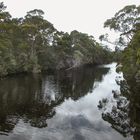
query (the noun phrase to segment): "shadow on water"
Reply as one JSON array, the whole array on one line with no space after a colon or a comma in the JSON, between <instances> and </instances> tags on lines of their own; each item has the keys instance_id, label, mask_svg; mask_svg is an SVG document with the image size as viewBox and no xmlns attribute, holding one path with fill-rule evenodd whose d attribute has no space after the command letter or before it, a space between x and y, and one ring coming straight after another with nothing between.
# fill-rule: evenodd
<instances>
[{"instance_id":1,"label":"shadow on water","mask_svg":"<svg viewBox=\"0 0 140 140\"><path fill-rule=\"evenodd\" d=\"M135 140L139 140L140 138L140 82L137 82L135 78L133 76L130 78L126 77L128 78L122 80L116 79L117 84L120 86L120 91L115 90L117 91L112 90L112 94L113 94L112 98L109 99L105 98L99 101L98 109L102 111L102 119L110 123L112 128L113 128L123 135L125 137L133 136L133 139ZM108 108L111 103L111 107L109 111Z\"/></svg>"},{"instance_id":2,"label":"shadow on water","mask_svg":"<svg viewBox=\"0 0 140 140\"><path fill-rule=\"evenodd\" d=\"M110 68L100 68L88 66L71 70L65 71L57 71L53 74L48 74L28 75L24 75L14 76L0 81L0 135L8 135L13 130L15 126L21 118L25 123L29 123L31 126L40 128L47 127L47 119L52 118L55 114L55 107L59 105L65 101L63 100L70 98L74 100L78 100L80 98L84 96L88 93L92 92L95 81L102 82L103 76L107 74ZM77 135L76 137L81 137Z\"/></svg>"}]
</instances>

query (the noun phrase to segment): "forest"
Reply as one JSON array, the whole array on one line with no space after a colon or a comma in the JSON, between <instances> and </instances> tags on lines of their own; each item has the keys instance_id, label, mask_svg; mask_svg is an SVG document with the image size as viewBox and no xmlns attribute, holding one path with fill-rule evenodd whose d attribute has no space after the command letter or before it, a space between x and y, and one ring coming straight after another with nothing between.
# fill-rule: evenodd
<instances>
[{"instance_id":1,"label":"forest","mask_svg":"<svg viewBox=\"0 0 140 140\"><path fill-rule=\"evenodd\" d=\"M5 140L21 139L44 140L94 140L92 139L101 140L139 140L140 136L140 5L128 5L123 8L114 14L115 15L104 22L104 28L115 31L118 35L115 41L109 39L111 34L104 34L99 36L100 42L95 40L94 36L75 30L68 32L60 31L54 27L52 23L45 19L45 13L40 9L35 9L28 11L24 17L14 18L7 10L7 6L2 2L0 2L0 139ZM111 50L109 44L114 45L114 50Z\"/></svg>"},{"instance_id":2,"label":"forest","mask_svg":"<svg viewBox=\"0 0 140 140\"><path fill-rule=\"evenodd\" d=\"M81 66L79 65L90 64L94 65L108 63L112 61L112 54L110 50L105 46L100 45L99 43L95 41L94 37L84 33L79 32L75 30L70 33L66 33L58 31L53 25L53 24L48 21L43 17L44 13L41 9L35 9L28 12L25 17L19 18L12 18L9 12L6 11L6 7L2 1L0 4L0 76L2 77L7 75L26 72L29 73L38 73L42 71L45 71L49 69L66 69Z\"/></svg>"}]
</instances>

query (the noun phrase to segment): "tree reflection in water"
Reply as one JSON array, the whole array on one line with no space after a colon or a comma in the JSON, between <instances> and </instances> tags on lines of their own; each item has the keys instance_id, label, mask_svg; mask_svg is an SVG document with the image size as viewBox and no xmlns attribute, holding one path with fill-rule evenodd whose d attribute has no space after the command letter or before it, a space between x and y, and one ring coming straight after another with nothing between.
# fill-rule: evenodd
<instances>
[{"instance_id":1,"label":"tree reflection in water","mask_svg":"<svg viewBox=\"0 0 140 140\"><path fill-rule=\"evenodd\" d=\"M11 77L0 81L0 135L8 135L14 128L17 123L22 119L25 123L29 123L31 126L40 128L47 127L47 119L52 118L55 114L55 107L61 104L65 99L70 98L77 101L80 97L85 96L88 92L92 92L94 83L96 81L102 81L103 76L109 71L109 68L97 68L89 66L85 66L87 67L83 67L71 70L65 71L57 71L52 74L26 75L20 75Z\"/></svg>"},{"instance_id":2,"label":"tree reflection in water","mask_svg":"<svg viewBox=\"0 0 140 140\"><path fill-rule=\"evenodd\" d=\"M112 127L113 128L119 132L124 136L126 137L130 135L132 135L134 139L135 140L139 140L140 136L140 83L136 82L132 75L131 79L123 80L118 80L117 78L116 82L120 85L120 91L121 92L112 90L112 96L108 99L103 99L99 101L99 103L98 107L102 112L102 118L106 121L110 123Z\"/></svg>"}]
</instances>

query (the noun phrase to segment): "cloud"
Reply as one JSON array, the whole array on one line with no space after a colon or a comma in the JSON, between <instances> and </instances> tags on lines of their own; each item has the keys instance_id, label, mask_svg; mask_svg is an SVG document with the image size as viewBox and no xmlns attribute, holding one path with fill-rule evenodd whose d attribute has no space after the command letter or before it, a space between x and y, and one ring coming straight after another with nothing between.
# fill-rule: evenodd
<instances>
[{"instance_id":1,"label":"cloud","mask_svg":"<svg viewBox=\"0 0 140 140\"><path fill-rule=\"evenodd\" d=\"M37 8L37 9L41 9L46 13L45 17L48 21L52 22L57 29L62 31L69 32L73 30L78 30L78 31L87 33L91 35L95 36L96 39L102 34L106 32L104 28L103 29L103 24L105 20L113 16L115 13L126 5L135 4L139 5L139 0L104 0L106 1L100 0L25 0L21 1L17 0L4 0L5 3L8 7L8 11L15 17L21 17L25 15L27 11Z\"/></svg>"}]
</instances>

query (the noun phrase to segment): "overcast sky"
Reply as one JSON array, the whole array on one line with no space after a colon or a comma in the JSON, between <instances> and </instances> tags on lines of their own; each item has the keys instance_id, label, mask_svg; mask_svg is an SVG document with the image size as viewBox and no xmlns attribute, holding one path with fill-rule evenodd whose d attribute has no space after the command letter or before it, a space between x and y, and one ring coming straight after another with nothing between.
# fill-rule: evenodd
<instances>
[{"instance_id":1,"label":"overcast sky","mask_svg":"<svg viewBox=\"0 0 140 140\"><path fill-rule=\"evenodd\" d=\"M102 34L106 31L103 28L103 23L104 23L106 19L111 18L116 12L122 8L127 5L135 4L138 5L140 4L140 0L3 0L3 1L7 7L7 10L10 11L11 15L14 17L22 17L26 15L26 12L35 9L42 9L45 13L45 18L52 23L57 29L62 31L69 32L73 30L77 30L81 32L87 33L94 36L96 39Z\"/></svg>"}]
</instances>

